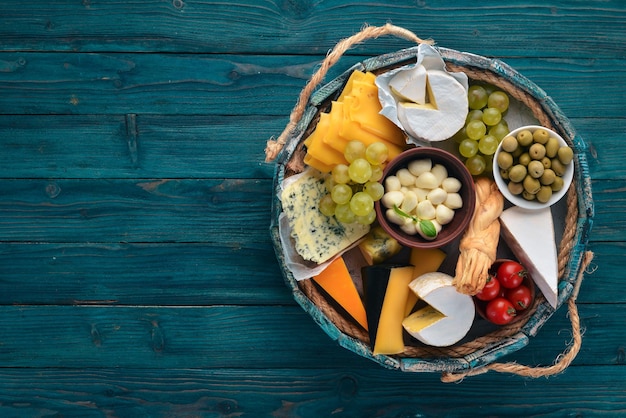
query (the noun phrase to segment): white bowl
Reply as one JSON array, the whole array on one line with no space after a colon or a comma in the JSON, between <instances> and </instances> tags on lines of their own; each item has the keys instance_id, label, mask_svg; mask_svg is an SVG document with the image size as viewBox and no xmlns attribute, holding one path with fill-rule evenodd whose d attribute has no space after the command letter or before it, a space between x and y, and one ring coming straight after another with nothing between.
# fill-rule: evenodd
<instances>
[{"instance_id":1,"label":"white bowl","mask_svg":"<svg viewBox=\"0 0 626 418\"><path fill-rule=\"evenodd\" d=\"M494 179L500 191L508 201L515 205L526 209L535 210L545 208L553 205L559 201L566 193L572 181L574 172L574 159L566 166L564 175L562 177L564 185L558 192L554 192L549 200L544 203L539 202L536 200L529 200L525 199L521 196L515 195L510 192L507 185L508 183L500 176L500 169L497 162L498 156L501 151L502 143L500 143L494 155L493 162L493 173ZM510 132L507 136L512 136L516 137L518 133L524 130L529 130L533 132L538 129L543 129L547 131L551 137L555 137L561 146L569 145L560 135L553 131L542 126L532 125L526 125L518 128Z\"/></svg>"}]
</instances>

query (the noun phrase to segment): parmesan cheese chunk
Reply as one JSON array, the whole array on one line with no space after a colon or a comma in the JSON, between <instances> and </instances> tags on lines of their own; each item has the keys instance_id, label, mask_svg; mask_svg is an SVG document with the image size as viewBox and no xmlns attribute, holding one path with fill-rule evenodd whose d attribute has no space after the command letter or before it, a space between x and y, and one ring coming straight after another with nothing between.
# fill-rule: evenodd
<instances>
[{"instance_id":1,"label":"parmesan cheese chunk","mask_svg":"<svg viewBox=\"0 0 626 418\"><path fill-rule=\"evenodd\" d=\"M556 309L558 298L558 264L553 221L550 207L537 210L529 210L518 207L507 208L500 216L501 226L501 235L513 253L528 272L552 307Z\"/></svg>"}]
</instances>

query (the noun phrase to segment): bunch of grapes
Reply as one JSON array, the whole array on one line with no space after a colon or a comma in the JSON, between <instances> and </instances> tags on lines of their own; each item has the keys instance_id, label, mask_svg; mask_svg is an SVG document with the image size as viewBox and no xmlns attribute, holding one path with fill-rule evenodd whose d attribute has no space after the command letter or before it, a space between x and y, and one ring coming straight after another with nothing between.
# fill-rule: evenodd
<instances>
[{"instance_id":1,"label":"bunch of grapes","mask_svg":"<svg viewBox=\"0 0 626 418\"><path fill-rule=\"evenodd\" d=\"M321 200L319 204L320 211L327 216L333 216L342 223L350 223L357 222L364 225L371 225L376 219L374 207L374 202L380 199L384 193L384 186L378 181L382 178L384 166L388 159L389 153L388 147L383 142L378 142L365 146L362 142L354 140L347 143L344 154L348 164L339 164L335 166L326 178L326 186L328 193Z\"/></svg>"},{"instance_id":2,"label":"bunch of grapes","mask_svg":"<svg viewBox=\"0 0 626 418\"><path fill-rule=\"evenodd\" d=\"M509 132L509 128L504 116L509 107L509 98L506 93L487 85L471 85L468 91L469 112L464 126L454 137L459 145L459 152L465 159L465 163L471 174L476 176L487 172L491 169L493 156L500 142Z\"/></svg>"}]
</instances>

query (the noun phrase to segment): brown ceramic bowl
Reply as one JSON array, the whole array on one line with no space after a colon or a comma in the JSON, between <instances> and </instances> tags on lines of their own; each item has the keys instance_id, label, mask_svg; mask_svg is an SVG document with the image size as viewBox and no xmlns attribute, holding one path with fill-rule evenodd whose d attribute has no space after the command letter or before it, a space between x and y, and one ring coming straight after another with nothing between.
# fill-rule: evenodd
<instances>
[{"instance_id":1,"label":"brown ceramic bowl","mask_svg":"<svg viewBox=\"0 0 626 418\"><path fill-rule=\"evenodd\" d=\"M457 179L462 183L459 191L463 204L461 208L455 210L454 216L451 222L444 225L434 240L428 240L417 234L409 234L403 231L399 226L388 220L385 214L387 209L380 200L376 202L375 207L378 221L382 228L400 243L405 246L415 248L439 248L449 243L461 235L466 229L473 215L476 202L474 179L461 160L451 153L441 149L432 147L417 147L405 151L389 162L385 168L381 182L385 185L385 180L391 175L395 175L401 168L406 168L411 161L422 159L430 159L433 165L440 164L446 168L449 176Z\"/></svg>"},{"instance_id":2,"label":"brown ceramic bowl","mask_svg":"<svg viewBox=\"0 0 626 418\"><path fill-rule=\"evenodd\" d=\"M528 318L532 312L531 310L536 296L536 290L534 282L529 273L522 282L523 285L529 288L531 295L531 302L528 308L522 311L518 311L516 317L508 324L511 324L528 319ZM474 296L473 298L478 314L485 320L489 321L486 315L486 308L488 303L487 301L483 301ZM495 275L500 264L506 261L515 261L517 260L501 259L497 259L492 265L489 270L489 274Z\"/></svg>"}]
</instances>

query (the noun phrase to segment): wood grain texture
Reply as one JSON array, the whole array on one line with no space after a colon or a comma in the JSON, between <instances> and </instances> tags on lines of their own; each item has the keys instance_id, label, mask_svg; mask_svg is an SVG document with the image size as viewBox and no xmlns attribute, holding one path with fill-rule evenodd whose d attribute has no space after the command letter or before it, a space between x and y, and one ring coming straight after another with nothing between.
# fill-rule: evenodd
<instances>
[{"instance_id":1,"label":"wood grain texture","mask_svg":"<svg viewBox=\"0 0 626 418\"><path fill-rule=\"evenodd\" d=\"M0 285L0 417L264 417L613 416L626 414L624 326L626 297L623 267L626 262L625 170L626 4L622 0L414 1L360 2L279 0L196 2L192 0L145 1L11 2L0 0ZM281 134L300 91L336 42L357 32L364 24L379 25L389 22L405 27L443 47L499 58L539 85L559 106L588 145L595 211L590 247L594 256L577 298L584 338L580 353L565 373L542 380L492 373L469 377L459 384L442 384L438 374L392 372L337 345L297 304L282 278L269 237L270 209L274 166L263 162L266 139ZM571 343L571 327L566 308L555 313L526 347L504 359L528 365L550 365ZM358 61L413 45L406 41L385 36L354 47L327 74L328 81Z\"/></svg>"}]
</instances>

